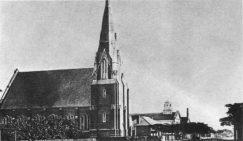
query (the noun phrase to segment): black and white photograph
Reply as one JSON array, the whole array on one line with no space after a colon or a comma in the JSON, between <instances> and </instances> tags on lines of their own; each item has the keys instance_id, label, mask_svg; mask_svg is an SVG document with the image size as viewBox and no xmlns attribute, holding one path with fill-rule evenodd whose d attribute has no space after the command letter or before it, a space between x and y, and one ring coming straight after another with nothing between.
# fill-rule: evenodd
<instances>
[{"instance_id":1,"label":"black and white photograph","mask_svg":"<svg viewBox=\"0 0 243 141\"><path fill-rule=\"evenodd\" d=\"M37 0L0 0L0 141L120 141L243 141L243 34L242 23L243 19L242 6L242 0Z\"/></svg>"}]
</instances>

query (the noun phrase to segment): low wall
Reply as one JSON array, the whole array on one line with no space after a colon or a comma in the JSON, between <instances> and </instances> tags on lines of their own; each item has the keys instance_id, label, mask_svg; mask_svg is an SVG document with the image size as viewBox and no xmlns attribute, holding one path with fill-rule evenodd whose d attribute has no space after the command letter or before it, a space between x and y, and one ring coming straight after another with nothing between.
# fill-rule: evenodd
<instances>
[{"instance_id":1,"label":"low wall","mask_svg":"<svg viewBox=\"0 0 243 141\"><path fill-rule=\"evenodd\" d=\"M235 141L233 140L218 139L202 139L200 140L190 140L193 141ZM189 141L187 140L185 140L185 141ZM184 140L183 140L183 141L184 141Z\"/></svg>"},{"instance_id":2,"label":"low wall","mask_svg":"<svg viewBox=\"0 0 243 141\"><path fill-rule=\"evenodd\" d=\"M146 137L141 137L131 138L130 141L160 141L160 139L158 137L154 136L150 136Z\"/></svg>"},{"instance_id":3,"label":"low wall","mask_svg":"<svg viewBox=\"0 0 243 141\"><path fill-rule=\"evenodd\" d=\"M139 137L135 138L119 137L103 137L101 138L92 138L76 139L60 139L44 140L35 140L38 141L161 141L157 138L159 137ZM23 139L22 141L24 141Z\"/></svg>"},{"instance_id":4,"label":"low wall","mask_svg":"<svg viewBox=\"0 0 243 141\"><path fill-rule=\"evenodd\" d=\"M57 139L43 140L34 140L37 141L97 141L96 138L85 138L83 139ZM20 140L23 141L28 141L26 140Z\"/></svg>"},{"instance_id":5,"label":"low wall","mask_svg":"<svg viewBox=\"0 0 243 141\"><path fill-rule=\"evenodd\" d=\"M159 141L161 140L157 137L155 136L152 136L148 137L138 137L134 138L118 137L111 137L95 138L91 138L75 139L61 139L45 140L35 140L38 141ZM233 140L214 139L203 139L201 140L190 140L193 141L235 141ZM189 141L187 140L173 140L174 141ZM21 140L24 141L28 141L26 140ZM168 140L168 141L172 141L172 140Z\"/></svg>"}]
</instances>

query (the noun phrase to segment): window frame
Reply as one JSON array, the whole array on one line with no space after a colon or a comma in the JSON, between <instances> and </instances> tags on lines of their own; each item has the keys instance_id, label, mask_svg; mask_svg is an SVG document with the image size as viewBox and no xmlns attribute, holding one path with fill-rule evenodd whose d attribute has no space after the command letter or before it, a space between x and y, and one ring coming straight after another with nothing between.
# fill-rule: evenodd
<instances>
[{"instance_id":1,"label":"window frame","mask_svg":"<svg viewBox=\"0 0 243 141\"><path fill-rule=\"evenodd\" d=\"M107 94L106 93L106 89L104 88L102 92L103 99L104 98L106 98Z\"/></svg>"},{"instance_id":2,"label":"window frame","mask_svg":"<svg viewBox=\"0 0 243 141\"><path fill-rule=\"evenodd\" d=\"M106 121L106 113L104 111L102 114L102 120L104 124Z\"/></svg>"},{"instance_id":3,"label":"window frame","mask_svg":"<svg viewBox=\"0 0 243 141\"><path fill-rule=\"evenodd\" d=\"M108 74L107 68L108 70L107 65L107 60L104 58L101 62L101 79L107 79L107 72Z\"/></svg>"}]
</instances>

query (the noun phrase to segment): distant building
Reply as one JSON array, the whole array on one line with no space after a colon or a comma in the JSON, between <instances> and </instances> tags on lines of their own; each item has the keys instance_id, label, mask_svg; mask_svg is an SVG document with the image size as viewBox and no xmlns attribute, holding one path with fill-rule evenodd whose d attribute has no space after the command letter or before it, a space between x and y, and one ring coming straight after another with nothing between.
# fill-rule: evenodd
<instances>
[{"instance_id":1,"label":"distant building","mask_svg":"<svg viewBox=\"0 0 243 141\"><path fill-rule=\"evenodd\" d=\"M189 115L189 111L187 108L187 116L182 118L179 112L180 111L173 112L172 107L172 103L168 101L167 100L164 104L164 107L163 112L159 113L147 113L131 114L132 121L133 125L133 132L134 136L159 136L163 138L173 139L175 138L174 135L166 135L165 137L165 134L153 131L153 129L151 129L150 125L161 124L165 125L178 124L184 124L190 122Z\"/></svg>"},{"instance_id":2,"label":"distant building","mask_svg":"<svg viewBox=\"0 0 243 141\"><path fill-rule=\"evenodd\" d=\"M24 117L31 119L41 116L47 117L50 116L64 118L71 118L76 119L81 129L93 137L112 137L117 136L121 137L128 136L129 118L129 102L128 98L129 92L128 86L125 80L124 74L121 70L122 61L121 57L121 53L117 45L117 35L114 29L114 24L112 21L112 17L111 8L108 0L106 2L103 18L98 50L94 62L94 68L84 68L59 70L39 71L21 72L16 70L7 87L1 100L0 115L0 120L2 124L7 124L20 121Z\"/></svg>"}]
</instances>

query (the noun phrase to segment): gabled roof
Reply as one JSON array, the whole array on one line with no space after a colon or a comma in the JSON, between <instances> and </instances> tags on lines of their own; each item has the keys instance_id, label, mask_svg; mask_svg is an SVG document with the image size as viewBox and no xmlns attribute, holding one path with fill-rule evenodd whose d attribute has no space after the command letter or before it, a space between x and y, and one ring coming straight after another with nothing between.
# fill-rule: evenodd
<instances>
[{"instance_id":1,"label":"gabled roof","mask_svg":"<svg viewBox=\"0 0 243 141\"><path fill-rule=\"evenodd\" d=\"M56 70L44 71L22 72L18 72L5 95L2 100L2 104L1 109L16 109L37 108L63 107L77 107L90 106L91 94L91 87L92 81L96 77L92 75L93 68L83 68L81 69L76 69Z\"/></svg>"}]
</instances>

